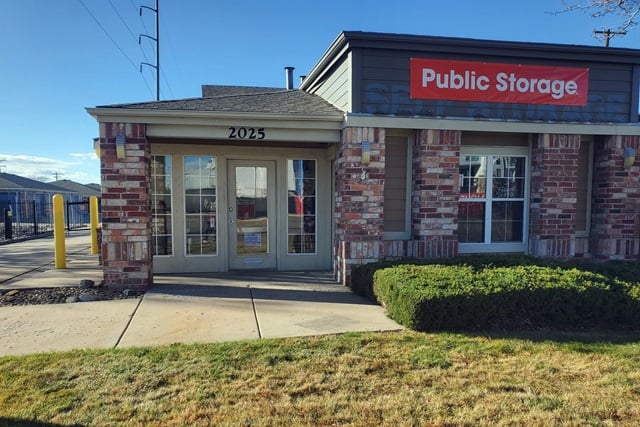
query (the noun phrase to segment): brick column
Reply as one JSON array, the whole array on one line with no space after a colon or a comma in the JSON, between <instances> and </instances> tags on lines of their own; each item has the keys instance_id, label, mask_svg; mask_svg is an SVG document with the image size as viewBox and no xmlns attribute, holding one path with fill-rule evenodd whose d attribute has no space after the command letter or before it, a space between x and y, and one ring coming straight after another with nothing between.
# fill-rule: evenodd
<instances>
[{"instance_id":1,"label":"brick column","mask_svg":"<svg viewBox=\"0 0 640 427\"><path fill-rule=\"evenodd\" d=\"M575 255L575 230L576 210L580 139L579 135L540 134L534 142L532 149L529 250L532 255L544 257L567 258Z\"/></svg>"},{"instance_id":2,"label":"brick column","mask_svg":"<svg viewBox=\"0 0 640 427\"><path fill-rule=\"evenodd\" d=\"M639 252L640 204L640 173L637 160L630 169L624 169L624 147L634 148L637 158L640 158L640 136L610 136L596 141L594 157L594 175L592 195L593 202L591 219L592 229L592 246L596 257L607 259L632 259L637 257Z\"/></svg>"},{"instance_id":3,"label":"brick column","mask_svg":"<svg viewBox=\"0 0 640 427\"><path fill-rule=\"evenodd\" d=\"M459 184L459 164L461 137L461 131L421 130L417 132L413 158L412 222L413 248L412 253L419 258L428 258L449 257L457 255L458 249L457 218L458 214Z\"/></svg>"},{"instance_id":4,"label":"brick column","mask_svg":"<svg viewBox=\"0 0 640 427\"><path fill-rule=\"evenodd\" d=\"M384 226L383 213L384 167L384 129L372 128L346 128L342 133L342 140L335 163L336 182L335 197L336 251L338 279L345 285L349 284L350 273L353 266L379 260L383 256L382 245ZM361 141L370 141L371 151L369 166L362 166L361 157Z\"/></svg>"},{"instance_id":5,"label":"brick column","mask_svg":"<svg viewBox=\"0 0 640 427\"><path fill-rule=\"evenodd\" d=\"M105 286L113 287L148 288L152 283L151 224L150 164L150 145L145 137L145 124L100 123L100 147L102 190L102 247L103 269ZM126 137L125 158L117 159L115 141L118 134Z\"/></svg>"}]
</instances>

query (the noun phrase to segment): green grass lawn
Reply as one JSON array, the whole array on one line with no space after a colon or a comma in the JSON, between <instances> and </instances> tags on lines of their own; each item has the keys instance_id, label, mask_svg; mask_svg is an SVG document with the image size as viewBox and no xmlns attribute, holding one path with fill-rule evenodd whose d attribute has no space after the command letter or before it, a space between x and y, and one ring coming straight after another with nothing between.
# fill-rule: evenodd
<instances>
[{"instance_id":1,"label":"green grass lawn","mask_svg":"<svg viewBox=\"0 0 640 427\"><path fill-rule=\"evenodd\" d=\"M276 426L309 425L404 426L437 425L640 425L640 333L565 333L533 332L517 337L507 337L442 333L428 334L407 331L388 333L354 333L345 335L200 345L184 345L118 350L80 351L0 358L0 425L101 425Z\"/></svg>"}]
</instances>

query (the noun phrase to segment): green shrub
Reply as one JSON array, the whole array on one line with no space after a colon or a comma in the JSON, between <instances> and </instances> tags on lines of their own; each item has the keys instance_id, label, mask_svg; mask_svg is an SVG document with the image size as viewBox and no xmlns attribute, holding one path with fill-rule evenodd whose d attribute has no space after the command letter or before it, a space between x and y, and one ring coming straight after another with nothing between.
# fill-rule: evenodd
<instances>
[{"instance_id":1,"label":"green shrub","mask_svg":"<svg viewBox=\"0 0 640 427\"><path fill-rule=\"evenodd\" d=\"M640 262L635 262L614 260L605 262L596 260L573 259L568 261L559 261L540 258L519 254L473 254L454 257L428 260L411 258L405 259L375 262L361 265L354 268L351 274L351 288L357 294L375 300L373 289L373 276L377 270L394 266L406 264L417 265L465 265L470 266L476 271L491 267L525 266L530 265L562 268L567 269L575 268L582 271L589 271L600 274L612 279L616 279L640 285Z\"/></svg>"},{"instance_id":2,"label":"green shrub","mask_svg":"<svg viewBox=\"0 0 640 427\"><path fill-rule=\"evenodd\" d=\"M355 293L369 298L375 300L373 289L373 278L376 271L382 269L394 266L410 264L413 265L429 265L433 264L446 265L467 265L473 267L474 270L479 270L489 266L494 266L541 265L556 265L556 262L519 254L495 255L493 254L489 255L476 254L472 255L463 255L455 257L427 260L423 259L409 258L395 260L381 261L360 265L352 269L351 276L351 289Z\"/></svg>"},{"instance_id":3,"label":"green shrub","mask_svg":"<svg viewBox=\"0 0 640 427\"><path fill-rule=\"evenodd\" d=\"M623 327L640 328L640 286L636 283L630 283L588 271L582 271L575 268L565 269L555 266L520 265L503 267L483 262L476 265L400 265L375 271L373 288L376 298L385 306L389 316L406 327L422 331L443 330L549 328L568 329L591 327Z\"/></svg>"}]
</instances>

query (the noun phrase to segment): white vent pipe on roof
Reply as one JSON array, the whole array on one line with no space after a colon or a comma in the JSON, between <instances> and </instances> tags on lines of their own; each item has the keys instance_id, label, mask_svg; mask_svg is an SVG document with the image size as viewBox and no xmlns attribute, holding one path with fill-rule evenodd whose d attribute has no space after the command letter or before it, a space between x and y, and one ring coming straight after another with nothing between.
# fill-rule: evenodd
<instances>
[{"instance_id":1,"label":"white vent pipe on roof","mask_svg":"<svg viewBox=\"0 0 640 427\"><path fill-rule=\"evenodd\" d=\"M290 90L293 89L293 75L294 67L288 66L289 67L285 67L286 89Z\"/></svg>"}]
</instances>

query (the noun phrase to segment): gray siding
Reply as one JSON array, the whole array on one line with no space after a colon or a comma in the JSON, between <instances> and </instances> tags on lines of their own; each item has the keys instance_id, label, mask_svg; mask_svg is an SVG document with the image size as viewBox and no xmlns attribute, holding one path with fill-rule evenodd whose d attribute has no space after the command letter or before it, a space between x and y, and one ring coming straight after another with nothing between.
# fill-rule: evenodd
<instances>
[{"instance_id":1,"label":"gray siding","mask_svg":"<svg viewBox=\"0 0 640 427\"><path fill-rule=\"evenodd\" d=\"M350 84L350 61L349 57L345 57L331 72L326 79L311 92L318 95L342 111L350 111L351 107Z\"/></svg>"},{"instance_id":2,"label":"gray siding","mask_svg":"<svg viewBox=\"0 0 640 427\"><path fill-rule=\"evenodd\" d=\"M353 105L352 113L363 113L408 116L447 117L490 118L506 120L533 121L590 122L608 122L621 123L637 121L637 113L633 118L634 112L633 77L634 73L633 65L628 63L612 63L580 61L570 61L537 59L493 56L401 50L362 48L360 61L361 65L360 73L355 72L354 76L361 75L361 80L354 83L354 88L359 88L360 94L355 94L354 99L361 99L360 105ZM588 104L584 107L476 102L442 101L432 100L409 99L409 65L411 57L475 61L497 62L589 68L589 93Z\"/></svg>"}]
</instances>

